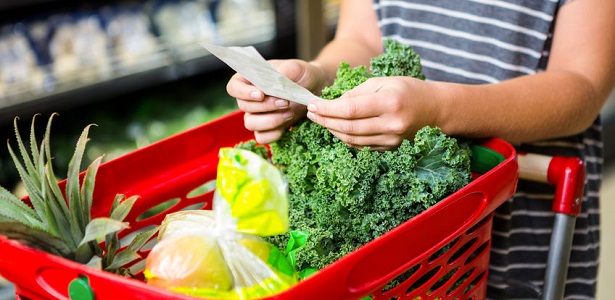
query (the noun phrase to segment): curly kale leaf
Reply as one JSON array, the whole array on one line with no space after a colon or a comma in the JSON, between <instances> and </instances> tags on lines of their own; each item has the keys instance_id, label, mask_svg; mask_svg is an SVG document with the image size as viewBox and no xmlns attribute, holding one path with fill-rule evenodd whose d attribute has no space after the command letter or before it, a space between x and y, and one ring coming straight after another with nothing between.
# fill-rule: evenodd
<instances>
[{"instance_id":1,"label":"curly kale leaf","mask_svg":"<svg viewBox=\"0 0 615 300\"><path fill-rule=\"evenodd\" d=\"M372 72L373 76L408 76L424 80L425 76L422 72L422 67L419 54L415 53L412 47L400 43L391 39L384 40L385 51L384 53L373 58L370 63L370 68Z\"/></svg>"},{"instance_id":2,"label":"curly kale leaf","mask_svg":"<svg viewBox=\"0 0 615 300\"><path fill-rule=\"evenodd\" d=\"M263 158L267 160L269 159L269 152L267 148L263 145L259 144L254 140L250 140L242 142L241 142L235 145L234 148L246 150L253 152Z\"/></svg>"},{"instance_id":3,"label":"curly kale leaf","mask_svg":"<svg viewBox=\"0 0 615 300\"><path fill-rule=\"evenodd\" d=\"M290 194L290 219L291 229L309 232L308 242L301 251L297 252L297 267L301 269L310 267L320 269L395 227L428 208L469 182L470 176L469 146L445 135L438 128L428 127L419 130L413 142L405 140L397 150L382 152L350 148L321 126L308 120L304 120L295 126L278 141L271 144L272 162L281 167L289 184ZM275 236L269 240L279 247L285 247L288 236Z\"/></svg>"},{"instance_id":4,"label":"curly kale leaf","mask_svg":"<svg viewBox=\"0 0 615 300\"><path fill-rule=\"evenodd\" d=\"M368 70L365 66L359 66L354 68L350 68L350 65L346 62L342 62L338 68L336 78L331 86L325 87L322 91L320 96L324 99L329 99L329 100L338 98L345 92L361 84L371 77L374 77Z\"/></svg>"},{"instance_id":5,"label":"curly kale leaf","mask_svg":"<svg viewBox=\"0 0 615 300\"><path fill-rule=\"evenodd\" d=\"M321 98L330 100L339 98L344 93L363 83L370 78L374 77L391 76L408 76L423 80L425 76L422 72L422 67L419 55L415 53L412 47L400 43L391 39L384 40L385 52L371 59L369 69L365 66L358 66L352 69L347 62L342 62L338 68L335 79L332 85L324 88L321 93Z\"/></svg>"}]
</instances>

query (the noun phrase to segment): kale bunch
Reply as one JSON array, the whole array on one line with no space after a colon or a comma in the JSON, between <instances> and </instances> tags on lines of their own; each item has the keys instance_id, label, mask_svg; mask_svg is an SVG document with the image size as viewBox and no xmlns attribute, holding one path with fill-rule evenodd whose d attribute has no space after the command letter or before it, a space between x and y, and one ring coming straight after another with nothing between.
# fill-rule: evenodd
<instances>
[{"instance_id":1,"label":"kale bunch","mask_svg":"<svg viewBox=\"0 0 615 300\"><path fill-rule=\"evenodd\" d=\"M332 85L323 89L321 95L322 99L334 99L338 98L345 92L363 83L368 79L373 77L392 76L407 76L419 79L424 80L425 76L422 72L422 68L419 55L409 46L404 45L392 39L388 39L384 41L385 51L384 53L371 59L369 71L366 66L358 66L352 69L347 62L342 62L337 71L335 80Z\"/></svg>"},{"instance_id":2,"label":"kale bunch","mask_svg":"<svg viewBox=\"0 0 615 300\"><path fill-rule=\"evenodd\" d=\"M418 131L413 141L405 140L396 150L383 152L351 148L332 135L327 129L310 121L302 121L278 141L271 144L272 162L282 168L289 186L290 198L289 212L291 229L309 233L308 242L296 255L297 269L312 268L320 269L386 232L435 204L440 200L469 183L471 177L468 145L445 135L438 128L426 127ZM270 238L272 243L284 250L287 240L287 235Z\"/></svg>"},{"instance_id":3,"label":"kale bunch","mask_svg":"<svg viewBox=\"0 0 615 300\"><path fill-rule=\"evenodd\" d=\"M333 135L325 128L306 118L296 124L277 141L270 144L272 162L284 172L289 187L290 197L289 213L291 229L309 233L307 244L301 250L296 252L296 263L299 270L310 268L320 269L397 226L435 204L440 200L469 183L471 178L469 144L457 140L442 133L439 128L426 127L418 131L413 141L406 140L395 150L383 152L351 148ZM385 43L386 53L372 59L371 73L364 67L350 69L347 63L340 66L335 83L323 91L323 97L333 99L373 76L411 76L424 79L418 57L411 48L388 39ZM282 249L286 248L288 234L268 238L270 242Z\"/></svg>"}]
</instances>

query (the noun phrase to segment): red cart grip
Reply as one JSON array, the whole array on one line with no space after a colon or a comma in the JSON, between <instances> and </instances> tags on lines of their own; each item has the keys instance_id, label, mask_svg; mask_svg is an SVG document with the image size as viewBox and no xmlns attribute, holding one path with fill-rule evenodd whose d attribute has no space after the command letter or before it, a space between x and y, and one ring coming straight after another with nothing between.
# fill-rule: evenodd
<instances>
[{"instance_id":1,"label":"red cart grip","mask_svg":"<svg viewBox=\"0 0 615 300\"><path fill-rule=\"evenodd\" d=\"M562 213L577 216L581 213L581 205L585 180L586 171L583 163L580 159L567 157L554 156L551 161L548 168L547 177L548 182L556 188L552 210L557 213Z\"/></svg>"}]
</instances>

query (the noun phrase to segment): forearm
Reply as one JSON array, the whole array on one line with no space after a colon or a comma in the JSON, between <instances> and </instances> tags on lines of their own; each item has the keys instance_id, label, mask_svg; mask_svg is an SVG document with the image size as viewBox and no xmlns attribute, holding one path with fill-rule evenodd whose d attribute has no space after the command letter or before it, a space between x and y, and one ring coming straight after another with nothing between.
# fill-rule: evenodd
<instances>
[{"instance_id":1,"label":"forearm","mask_svg":"<svg viewBox=\"0 0 615 300\"><path fill-rule=\"evenodd\" d=\"M590 126L598 114L609 93L610 88L597 88L586 78L574 72L553 71L518 78L495 84L473 86L438 82L433 82L440 112L437 123L447 134L474 137L499 137L514 143L526 142L575 134L581 132Z\"/></svg>"},{"instance_id":2,"label":"forearm","mask_svg":"<svg viewBox=\"0 0 615 300\"><path fill-rule=\"evenodd\" d=\"M549 63L545 72L521 77L496 84L477 86L469 86L440 83L434 83L441 102L440 125L449 133L471 136L497 136L513 142L524 142L573 134L583 131L594 121L604 103L610 94L615 80L615 34L615 21L610 14L615 8L615 1L585 0L572 2L563 6L559 12L554 34Z\"/></svg>"},{"instance_id":3,"label":"forearm","mask_svg":"<svg viewBox=\"0 0 615 300\"><path fill-rule=\"evenodd\" d=\"M311 63L320 67L324 79L325 77L325 86L330 85L336 77L336 73L338 68L342 62L347 62L353 67L361 65L369 67L371 58L376 56L381 53L371 50L359 41L352 39L346 39L338 38L330 42Z\"/></svg>"},{"instance_id":4,"label":"forearm","mask_svg":"<svg viewBox=\"0 0 615 300\"><path fill-rule=\"evenodd\" d=\"M340 3L340 13L335 38L324 47L313 62L311 63L319 67L324 83L323 87L331 84L335 78L336 72L341 62L348 62L352 68L360 65L369 66L371 58L381 54L383 50L381 33L377 23L377 19L373 8L373 4L371 0L347 0ZM356 21L361 19L361 23Z\"/></svg>"}]
</instances>

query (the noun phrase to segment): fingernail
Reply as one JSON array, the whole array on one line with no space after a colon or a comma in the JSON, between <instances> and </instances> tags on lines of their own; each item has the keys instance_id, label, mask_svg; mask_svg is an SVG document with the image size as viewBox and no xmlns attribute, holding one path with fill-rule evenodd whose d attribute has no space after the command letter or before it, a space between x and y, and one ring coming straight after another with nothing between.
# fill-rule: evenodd
<instances>
[{"instance_id":1,"label":"fingernail","mask_svg":"<svg viewBox=\"0 0 615 300\"><path fill-rule=\"evenodd\" d=\"M262 98L261 93L260 91L254 91L250 93L250 96L254 99L260 99Z\"/></svg>"},{"instance_id":2,"label":"fingernail","mask_svg":"<svg viewBox=\"0 0 615 300\"><path fill-rule=\"evenodd\" d=\"M306 116L311 120L313 120L315 116L315 114L311 112L308 111Z\"/></svg>"},{"instance_id":3,"label":"fingernail","mask_svg":"<svg viewBox=\"0 0 615 300\"><path fill-rule=\"evenodd\" d=\"M284 119L285 120L289 120L293 117L293 113L292 111L288 111L286 112L282 115Z\"/></svg>"},{"instance_id":4,"label":"fingernail","mask_svg":"<svg viewBox=\"0 0 615 300\"><path fill-rule=\"evenodd\" d=\"M312 112L317 112L317 106L314 104L310 103L309 105L308 103L307 109Z\"/></svg>"},{"instance_id":5,"label":"fingernail","mask_svg":"<svg viewBox=\"0 0 615 300\"><path fill-rule=\"evenodd\" d=\"M274 102L277 107L283 108L288 107L288 101L280 99L279 99Z\"/></svg>"}]
</instances>

